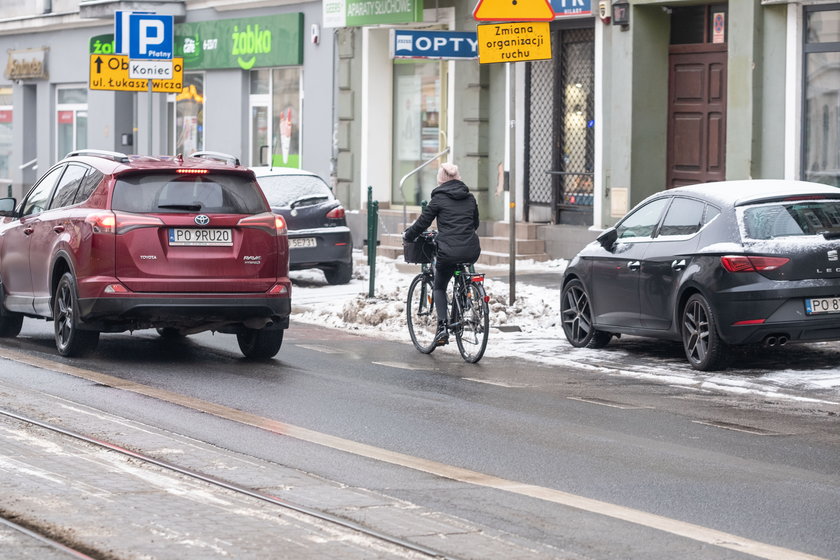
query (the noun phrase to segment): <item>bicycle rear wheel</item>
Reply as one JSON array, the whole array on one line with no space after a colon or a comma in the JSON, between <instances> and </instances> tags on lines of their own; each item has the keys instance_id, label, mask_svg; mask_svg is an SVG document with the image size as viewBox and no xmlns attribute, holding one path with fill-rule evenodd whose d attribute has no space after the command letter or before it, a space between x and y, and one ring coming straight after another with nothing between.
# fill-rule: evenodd
<instances>
[{"instance_id":1,"label":"bicycle rear wheel","mask_svg":"<svg viewBox=\"0 0 840 560\"><path fill-rule=\"evenodd\" d=\"M489 333L489 307L486 301L484 288L479 284L471 283L467 289L466 304L462 310L461 324L456 331L456 340L459 351L463 359L469 363L476 363L481 359L486 349Z\"/></svg>"},{"instance_id":2,"label":"bicycle rear wheel","mask_svg":"<svg viewBox=\"0 0 840 560\"><path fill-rule=\"evenodd\" d=\"M406 308L408 330L412 341L417 350L426 354L432 353L436 346L434 342L437 327L437 318L434 306L433 295L433 285L431 276L426 274L420 274L411 281L408 293Z\"/></svg>"}]
</instances>

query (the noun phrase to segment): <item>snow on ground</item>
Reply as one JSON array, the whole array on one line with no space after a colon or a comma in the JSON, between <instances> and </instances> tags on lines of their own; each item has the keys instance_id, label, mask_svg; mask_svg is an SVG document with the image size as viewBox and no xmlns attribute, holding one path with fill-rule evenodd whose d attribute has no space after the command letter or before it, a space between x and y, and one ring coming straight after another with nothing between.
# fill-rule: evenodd
<instances>
[{"instance_id":1,"label":"snow on ground","mask_svg":"<svg viewBox=\"0 0 840 560\"><path fill-rule=\"evenodd\" d=\"M515 302L509 306L508 266L477 266L477 271L486 273L485 288L490 297L491 331L485 361L497 357L513 357L555 366L638 378L705 391L745 394L814 403L840 405L840 369L835 358L840 351L840 343L793 345L777 352L776 359L768 362L763 356L745 361L759 364L745 370L738 361L723 372L699 372L689 368L679 344L629 337L613 342L604 350L577 349L567 343L559 322L560 282L567 262L563 260L545 262L521 261L516 265ZM293 320L356 332L370 336L410 342L405 319L405 302L410 281L419 271L421 267L378 256L376 263L374 297L369 299L369 268L363 259L357 257L353 280L345 286L329 286L319 270L292 271ZM435 351L457 353L457 345L451 344ZM808 359L796 360L792 356L804 348ZM529 284L529 278L540 280Z\"/></svg>"}]
</instances>

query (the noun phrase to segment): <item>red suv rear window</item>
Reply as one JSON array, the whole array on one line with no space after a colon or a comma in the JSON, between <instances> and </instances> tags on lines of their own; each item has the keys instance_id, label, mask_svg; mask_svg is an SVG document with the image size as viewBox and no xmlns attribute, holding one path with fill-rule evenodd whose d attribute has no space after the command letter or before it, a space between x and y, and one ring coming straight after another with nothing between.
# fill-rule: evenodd
<instances>
[{"instance_id":1,"label":"red suv rear window","mask_svg":"<svg viewBox=\"0 0 840 560\"><path fill-rule=\"evenodd\" d=\"M180 174L174 173L136 174L120 176L116 183L112 200L112 209L135 213L168 213L191 212L241 214L254 214L269 211L257 183L242 175L235 174L213 173L200 175Z\"/></svg>"}]
</instances>

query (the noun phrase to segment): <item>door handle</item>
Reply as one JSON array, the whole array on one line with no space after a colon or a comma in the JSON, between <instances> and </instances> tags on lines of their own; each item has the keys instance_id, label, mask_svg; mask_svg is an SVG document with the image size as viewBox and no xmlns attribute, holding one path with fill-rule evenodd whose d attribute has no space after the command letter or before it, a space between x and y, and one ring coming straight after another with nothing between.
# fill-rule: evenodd
<instances>
[{"instance_id":1,"label":"door handle","mask_svg":"<svg viewBox=\"0 0 840 560\"><path fill-rule=\"evenodd\" d=\"M53 227L53 231L56 233L60 233L64 232L65 228L64 225L57 225Z\"/></svg>"},{"instance_id":2,"label":"door handle","mask_svg":"<svg viewBox=\"0 0 840 560\"><path fill-rule=\"evenodd\" d=\"M641 262L637 260L638 261L632 261L628 263L628 268L635 271L640 269L641 266Z\"/></svg>"},{"instance_id":3,"label":"door handle","mask_svg":"<svg viewBox=\"0 0 840 560\"><path fill-rule=\"evenodd\" d=\"M682 270L686 268L687 264L686 260L684 259L677 259L679 260L674 260L671 264L671 268L676 271Z\"/></svg>"},{"instance_id":4,"label":"door handle","mask_svg":"<svg viewBox=\"0 0 840 560\"><path fill-rule=\"evenodd\" d=\"M25 235L29 236L30 235L34 232L34 228L33 228L30 226L29 226L23 229L24 236Z\"/></svg>"}]
</instances>

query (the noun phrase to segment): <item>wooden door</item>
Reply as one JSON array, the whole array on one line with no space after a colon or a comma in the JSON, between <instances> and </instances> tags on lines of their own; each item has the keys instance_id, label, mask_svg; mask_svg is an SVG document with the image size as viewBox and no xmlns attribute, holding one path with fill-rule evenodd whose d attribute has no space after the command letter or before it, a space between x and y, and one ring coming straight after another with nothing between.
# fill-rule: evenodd
<instances>
[{"instance_id":1,"label":"wooden door","mask_svg":"<svg viewBox=\"0 0 840 560\"><path fill-rule=\"evenodd\" d=\"M705 182L725 180L726 98L727 52L721 48L704 52L671 52L669 59L668 155L667 188Z\"/></svg>"}]
</instances>

